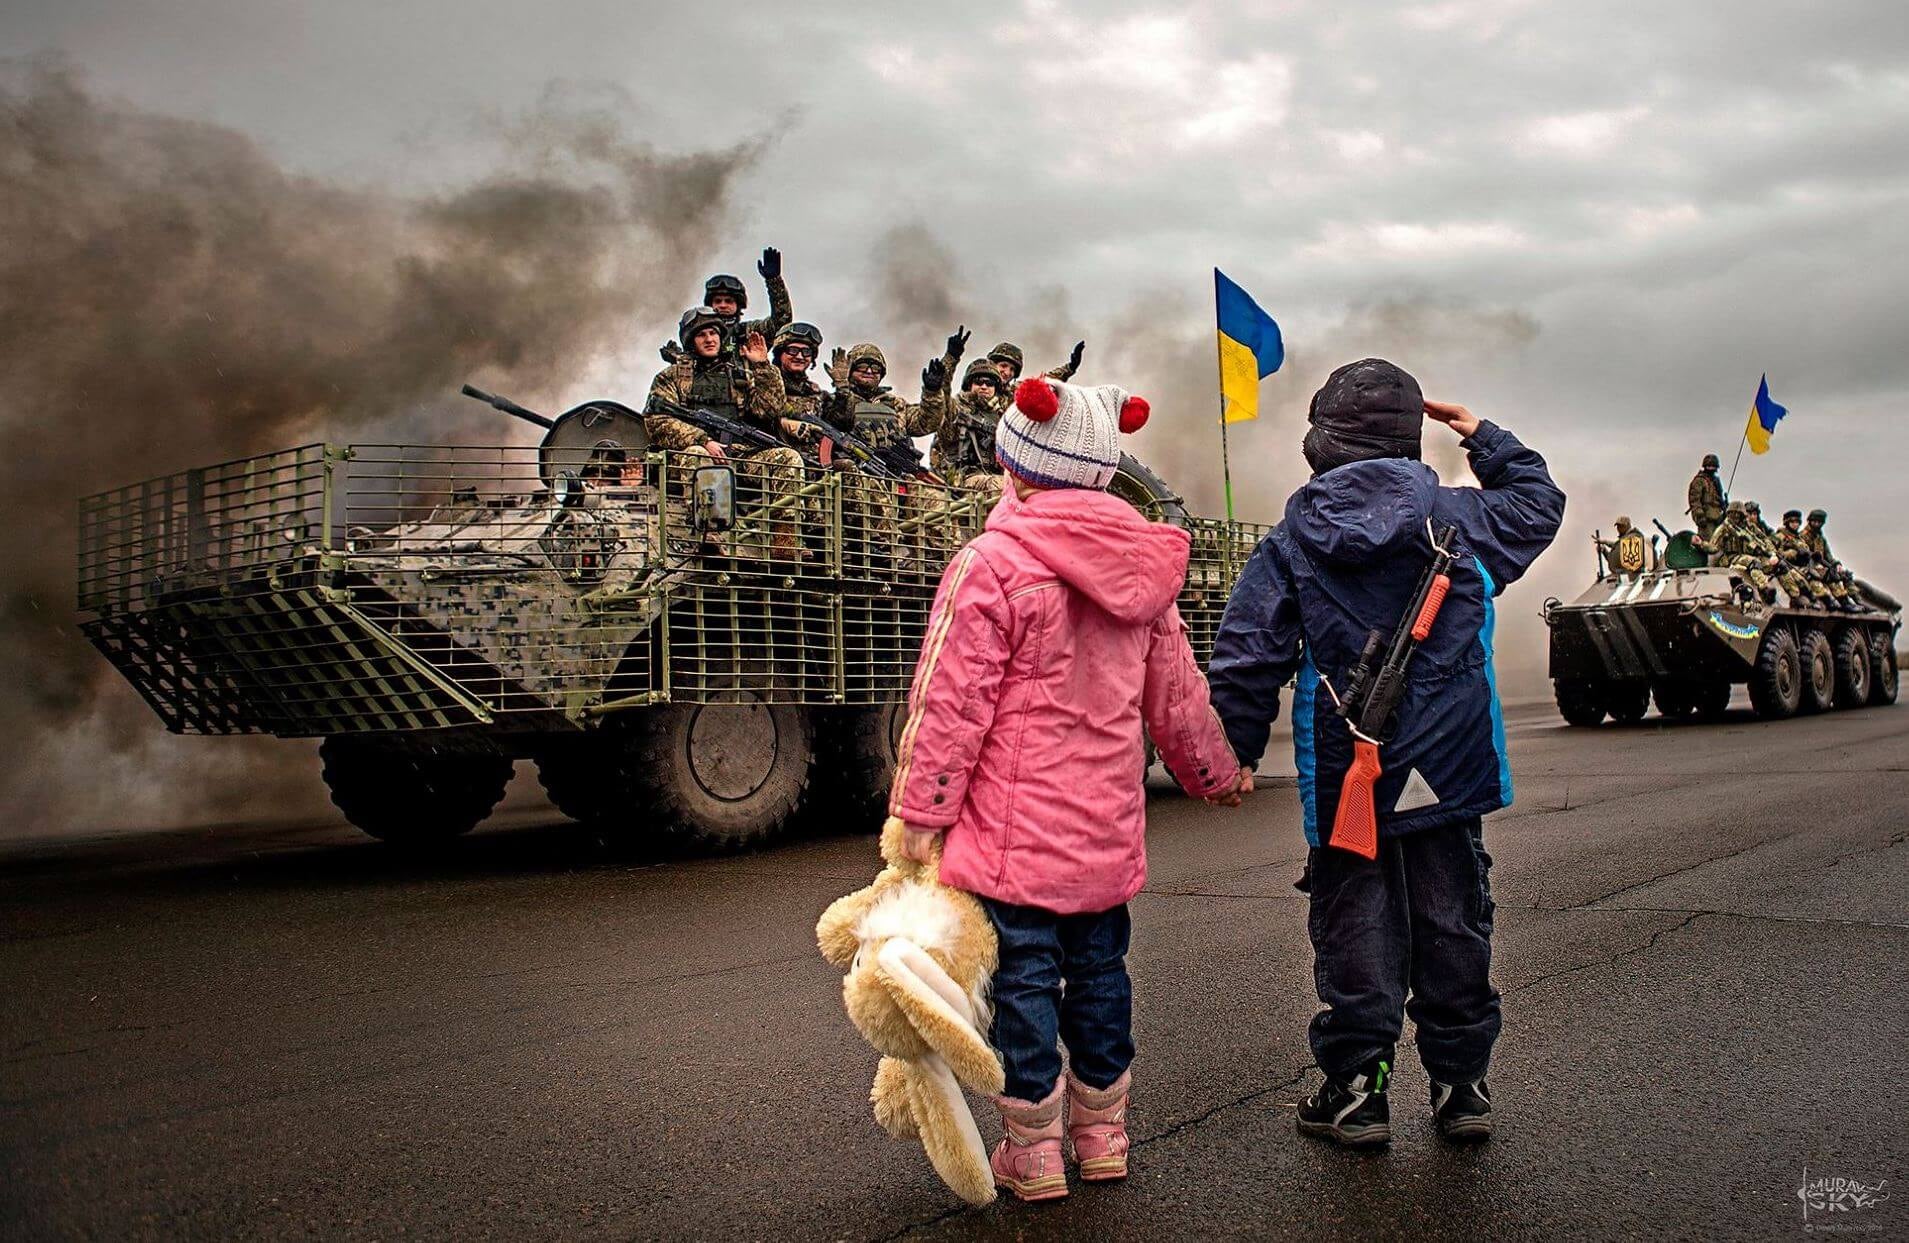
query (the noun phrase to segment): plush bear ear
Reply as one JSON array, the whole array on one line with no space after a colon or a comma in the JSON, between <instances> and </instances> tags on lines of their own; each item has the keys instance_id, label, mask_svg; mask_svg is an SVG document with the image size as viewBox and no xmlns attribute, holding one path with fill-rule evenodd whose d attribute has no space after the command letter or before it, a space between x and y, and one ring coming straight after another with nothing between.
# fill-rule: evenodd
<instances>
[{"instance_id":1,"label":"plush bear ear","mask_svg":"<svg viewBox=\"0 0 1909 1243\"><path fill-rule=\"evenodd\" d=\"M1029 377L1020 381L1015 391L1015 406L1027 417L1036 422L1045 422L1053 418L1058 411L1059 393L1044 377Z\"/></svg>"},{"instance_id":2,"label":"plush bear ear","mask_svg":"<svg viewBox=\"0 0 1909 1243\"><path fill-rule=\"evenodd\" d=\"M1119 418L1119 428L1122 433L1131 434L1141 429L1146 423L1150 415L1150 405L1145 399L1138 396L1128 396L1122 405Z\"/></svg>"}]
</instances>

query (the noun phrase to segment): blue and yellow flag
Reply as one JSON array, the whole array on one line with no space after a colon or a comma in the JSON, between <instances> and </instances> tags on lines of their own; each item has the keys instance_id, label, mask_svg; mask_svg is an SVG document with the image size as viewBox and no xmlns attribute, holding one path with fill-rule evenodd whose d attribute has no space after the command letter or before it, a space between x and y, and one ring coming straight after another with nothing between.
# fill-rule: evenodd
<instances>
[{"instance_id":1,"label":"blue and yellow flag","mask_svg":"<svg viewBox=\"0 0 1909 1243\"><path fill-rule=\"evenodd\" d=\"M1223 421L1227 423L1255 419L1258 414L1258 392L1260 380L1278 370L1284 359L1283 341L1278 324L1258 306L1246 292L1215 268L1219 361Z\"/></svg>"},{"instance_id":2,"label":"blue and yellow flag","mask_svg":"<svg viewBox=\"0 0 1909 1243\"><path fill-rule=\"evenodd\" d=\"M1774 402L1769 395L1766 374L1760 381L1759 388L1749 412L1746 428L1745 438L1753 454L1761 455L1769 451L1771 437L1781 419L1788 413L1787 408Z\"/></svg>"}]
</instances>

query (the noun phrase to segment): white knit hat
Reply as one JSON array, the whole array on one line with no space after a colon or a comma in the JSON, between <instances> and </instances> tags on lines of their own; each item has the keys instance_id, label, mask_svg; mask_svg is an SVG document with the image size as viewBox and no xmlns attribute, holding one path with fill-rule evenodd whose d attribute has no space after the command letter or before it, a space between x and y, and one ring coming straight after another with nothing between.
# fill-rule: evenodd
<instances>
[{"instance_id":1,"label":"white knit hat","mask_svg":"<svg viewBox=\"0 0 1909 1243\"><path fill-rule=\"evenodd\" d=\"M1121 458L1120 432L1134 433L1144 425L1150 412L1147 401L1112 385L1077 387L1043 375L1020 380L1012 406L1001 418L996 435L996 456L1004 468L1018 478L1037 487L1105 489L1113 478Z\"/></svg>"}]
</instances>

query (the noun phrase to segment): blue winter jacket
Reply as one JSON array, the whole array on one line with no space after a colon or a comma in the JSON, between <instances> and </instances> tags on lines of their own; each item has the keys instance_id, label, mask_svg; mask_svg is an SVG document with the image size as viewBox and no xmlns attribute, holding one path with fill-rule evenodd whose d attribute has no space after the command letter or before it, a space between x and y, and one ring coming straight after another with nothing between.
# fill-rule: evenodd
<instances>
[{"instance_id":1,"label":"blue winter jacket","mask_svg":"<svg viewBox=\"0 0 1909 1243\"><path fill-rule=\"evenodd\" d=\"M1492 664L1493 598L1522 574L1557 535L1566 500L1540 457L1507 431L1486 421L1463 443L1480 488L1441 487L1434 470L1420 462L1394 458L1358 462L1318 475L1289 498L1283 521L1261 540L1228 601L1209 670L1210 694L1241 764L1256 765L1265 749L1283 684L1296 677L1293 730L1306 837L1316 847L1330 832L1344 775L1353 754L1351 734L1320 679L1344 688L1371 629L1391 634L1431 556L1426 522L1457 527L1452 585L1431 634L1415 653L1392 733L1381 748L1375 800L1381 836L1392 836L1475 817L1511 804L1512 788Z\"/></svg>"}]
</instances>

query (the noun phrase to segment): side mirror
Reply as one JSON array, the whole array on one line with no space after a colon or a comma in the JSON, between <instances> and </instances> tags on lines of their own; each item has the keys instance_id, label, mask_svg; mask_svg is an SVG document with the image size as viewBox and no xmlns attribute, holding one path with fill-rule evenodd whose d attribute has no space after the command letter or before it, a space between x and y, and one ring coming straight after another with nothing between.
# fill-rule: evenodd
<instances>
[{"instance_id":1,"label":"side mirror","mask_svg":"<svg viewBox=\"0 0 1909 1243\"><path fill-rule=\"evenodd\" d=\"M735 473L729 466L710 466L697 469L693 478L693 524L698 533L719 533L728 531L735 523Z\"/></svg>"}]
</instances>

